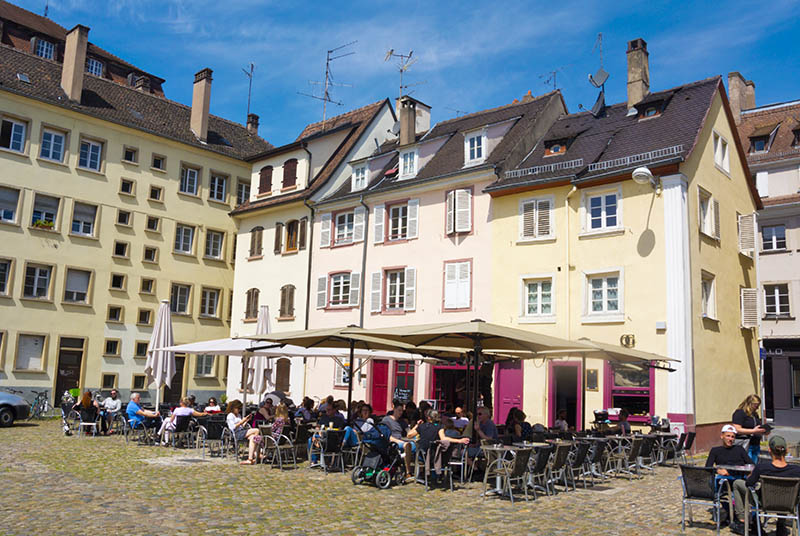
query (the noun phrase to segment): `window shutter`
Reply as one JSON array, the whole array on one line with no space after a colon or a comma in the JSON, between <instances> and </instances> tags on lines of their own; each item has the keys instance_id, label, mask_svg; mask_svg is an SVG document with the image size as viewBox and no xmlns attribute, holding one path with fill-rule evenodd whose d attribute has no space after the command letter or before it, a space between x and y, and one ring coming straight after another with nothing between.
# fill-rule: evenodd
<instances>
[{"instance_id":1,"label":"window shutter","mask_svg":"<svg viewBox=\"0 0 800 536\"><path fill-rule=\"evenodd\" d=\"M537 201L536 210L536 230L535 235L538 237L544 237L551 236L552 233L551 228L551 203L549 199L545 199Z\"/></svg>"},{"instance_id":2,"label":"window shutter","mask_svg":"<svg viewBox=\"0 0 800 536\"><path fill-rule=\"evenodd\" d=\"M713 224L714 226L713 231L713 235L718 241L720 238L720 211L719 202L715 199L712 200L713 206Z\"/></svg>"},{"instance_id":3,"label":"window shutter","mask_svg":"<svg viewBox=\"0 0 800 536\"><path fill-rule=\"evenodd\" d=\"M445 266L445 290L444 305L445 309L452 309L457 307L458 282L457 277L457 263L447 263Z\"/></svg>"},{"instance_id":4,"label":"window shutter","mask_svg":"<svg viewBox=\"0 0 800 536\"><path fill-rule=\"evenodd\" d=\"M416 308L416 268L405 268L405 296L404 309L407 311L414 311Z\"/></svg>"},{"instance_id":5,"label":"window shutter","mask_svg":"<svg viewBox=\"0 0 800 536\"><path fill-rule=\"evenodd\" d=\"M363 206L355 207L354 214L353 242L361 242L364 240L365 220L365 214L366 212Z\"/></svg>"},{"instance_id":6,"label":"window shutter","mask_svg":"<svg viewBox=\"0 0 800 536\"><path fill-rule=\"evenodd\" d=\"M739 224L739 249L741 253L752 257L754 253L756 245L756 236L755 229L756 225L755 220L755 213L751 214L740 215L738 218Z\"/></svg>"},{"instance_id":7,"label":"window shutter","mask_svg":"<svg viewBox=\"0 0 800 536\"><path fill-rule=\"evenodd\" d=\"M521 207L521 216L522 220L521 227L520 238L534 238L536 235L536 216L535 212L536 206L536 201L524 202Z\"/></svg>"},{"instance_id":8,"label":"window shutter","mask_svg":"<svg viewBox=\"0 0 800 536\"><path fill-rule=\"evenodd\" d=\"M306 239L307 231L308 219L309 218L305 217L300 219L299 223L298 236L298 249L302 250L306 249Z\"/></svg>"},{"instance_id":9,"label":"window shutter","mask_svg":"<svg viewBox=\"0 0 800 536\"><path fill-rule=\"evenodd\" d=\"M381 204L382 205L377 205L374 209L374 243L383 243L384 239L384 227L385 209L385 205Z\"/></svg>"},{"instance_id":10,"label":"window shutter","mask_svg":"<svg viewBox=\"0 0 800 536\"><path fill-rule=\"evenodd\" d=\"M758 327L758 290L753 288L740 288L741 314L741 323L743 328L754 328Z\"/></svg>"},{"instance_id":11,"label":"window shutter","mask_svg":"<svg viewBox=\"0 0 800 536\"><path fill-rule=\"evenodd\" d=\"M381 312L382 282L382 272L373 272L371 275L371 284L370 307L370 311L376 313Z\"/></svg>"},{"instance_id":12,"label":"window shutter","mask_svg":"<svg viewBox=\"0 0 800 536\"><path fill-rule=\"evenodd\" d=\"M65 290L76 292L88 292L88 287L90 279L90 272L79 270L68 270Z\"/></svg>"},{"instance_id":13,"label":"window shutter","mask_svg":"<svg viewBox=\"0 0 800 536\"><path fill-rule=\"evenodd\" d=\"M287 313L287 294L288 286L283 286L280 291L280 303L279 316L284 317L289 316Z\"/></svg>"},{"instance_id":14,"label":"window shutter","mask_svg":"<svg viewBox=\"0 0 800 536\"><path fill-rule=\"evenodd\" d=\"M446 202L446 234L452 234L454 231L455 209L455 191L451 191L447 193Z\"/></svg>"},{"instance_id":15,"label":"window shutter","mask_svg":"<svg viewBox=\"0 0 800 536\"><path fill-rule=\"evenodd\" d=\"M470 282L471 276L470 272L471 270L471 262L462 262L457 265L458 271L458 284L457 307L462 308L467 308L470 306L471 280Z\"/></svg>"},{"instance_id":16,"label":"window shutter","mask_svg":"<svg viewBox=\"0 0 800 536\"><path fill-rule=\"evenodd\" d=\"M350 286L349 305L355 307L359 306L359 299L360 289L361 277L360 273L350 273Z\"/></svg>"},{"instance_id":17,"label":"window shutter","mask_svg":"<svg viewBox=\"0 0 800 536\"><path fill-rule=\"evenodd\" d=\"M418 238L418 221L419 199L412 199L408 201L407 224L407 239Z\"/></svg>"},{"instance_id":18,"label":"window shutter","mask_svg":"<svg viewBox=\"0 0 800 536\"><path fill-rule=\"evenodd\" d=\"M326 306L327 298L327 284L328 280L327 276L322 276L318 278L317 295L317 309L323 308Z\"/></svg>"},{"instance_id":19,"label":"window shutter","mask_svg":"<svg viewBox=\"0 0 800 536\"><path fill-rule=\"evenodd\" d=\"M455 228L456 232L467 232L471 231L472 209L471 205L472 199L472 192L467 189L461 189L455 191Z\"/></svg>"},{"instance_id":20,"label":"window shutter","mask_svg":"<svg viewBox=\"0 0 800 536\"><path fill-rule=\"evenodd\" d=\"M287 287L287 316L294 316L294 298L295 288L292 284Z\"/></svg>"},{"instance_id":21,"label":"window shutter","mask_svg":"<svg viewBox=\"0 0 800 536\"><path fill-rule=\"evenodd\" d=\"M332 216L331 213L325 213L321 215L321 218L320 247L324 248L330 246L331 233L331 220Z\"/></svg>"},{"instance_id":22,"label":"window shutter","mask_svg":"<svg viewBox=\"0 0 800 536\"><path fill-rule=\"evenodd\" d=\"M258 193L260 194L264 193L271 192L272 184L272 166L266 166L260 170L259 177L259 182Z\"/></svg>"},{"instance_id":23,"label":"window shutter","mask_svg":"<svg viewBox=\"0 0 800 536\"><path fill-rule=\"evenodd\" d=\"M274 254L281 254L282 248L283 232L284 224L279 222L275 226Z\"/></svg>"}]
</instances>

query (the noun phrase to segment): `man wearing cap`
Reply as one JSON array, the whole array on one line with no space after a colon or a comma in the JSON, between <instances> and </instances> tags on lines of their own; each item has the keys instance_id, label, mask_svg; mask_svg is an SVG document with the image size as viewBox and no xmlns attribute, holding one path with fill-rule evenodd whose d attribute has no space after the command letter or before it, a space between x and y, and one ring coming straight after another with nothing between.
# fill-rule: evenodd
<instances>
[{"instance_id":1,"label":"man wearing cap","mask_svg":"<svg viewBox=\"0 0 800 536\"><path fill-rule=\"evenodd\" d=\"M705 466L710 467L718 465L747 465L752 463L746 451L742 446L734 444L736 437L736 430L734 426L727 424L721 428L721 435L722 445L714 447L710 450ZM729 476L725 469L719 468L717 474L723 476Z\"/></svg>"},{"instance_id":2,"label":"man wearing cap","mask_svg":"<svg viewBox=\"0 0 800 536\"><path fill-rule=\"evenodd\" d=\"M761 476L770 476L800 479L800 466L787 463L785 459L787 448L786 440L780 436L773 436L769 442L769 449L772 461L768 463L759 463L745 480L738 480L734 482L735 516L730 528L736 534L744 534L744 526L741 520L744 513L744 504L747 488L755 486L758 482ZM776 536L789 536L785 524L785 520L778 518Z\"/></svg>"}]
</instances>

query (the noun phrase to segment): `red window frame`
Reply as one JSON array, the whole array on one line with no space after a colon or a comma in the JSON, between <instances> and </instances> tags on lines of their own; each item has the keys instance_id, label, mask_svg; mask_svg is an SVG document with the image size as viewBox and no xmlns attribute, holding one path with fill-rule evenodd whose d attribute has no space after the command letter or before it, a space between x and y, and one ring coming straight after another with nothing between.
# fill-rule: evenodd
<instances>
[{"instance_id":1,"label":"red window frame","mask_svg":"<svg viewBox=\"0 0 800 536\"><path fill-rule=\"evenodd\" d=\"M635 415L631 413L629 417L629 422L640 422L645 423L649 421L655 410L655 369L649 367L649 387L636 387L618 386L614 385L614 372L612 363L606 362L604 369L604 404L606 408L617 407L626 407L619 405L615 405L615 403L635 398L641 401L647 399L648 407L648 411L647 415ZM611 420L618 419L612 415Z\"/></svg>"}]
</instances>

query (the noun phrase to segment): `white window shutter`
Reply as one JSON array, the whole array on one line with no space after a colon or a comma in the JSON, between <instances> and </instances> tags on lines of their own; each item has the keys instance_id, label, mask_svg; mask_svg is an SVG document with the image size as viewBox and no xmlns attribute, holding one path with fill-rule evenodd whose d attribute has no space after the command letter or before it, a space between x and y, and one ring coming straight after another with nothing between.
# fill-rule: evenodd
<instances>
[{"instance_id":1,"label":"white window shutter","mask_svg":"<svg viewBox=\"0 0 800 536\"><path fill-rule=\"evenodd\" d=\"M364 240L365 220L365 209L363 206L355 207L354 214L353 242L361 242Z\"/></svg>"},{"instance_id":2,"label":"white window shutter","mask_svg":"<svg viewBox=\"0 0 800 536\"><path fill-rule=\"evenodd\" d=\"M471 262L462 262L457 265L458 269L458 293L457 306L460 308L467 308L470 306L471 280L470 282L471 276L470 272L471 270Z\"/></svg>"},{"instance_id":3,"label":"white window shutter","mask_svg":"<svg viewBox=\"0 0 800 536\"><path fill-rule=\"evenodd\" d=\"M712 208L713 212L713 235L716 239L720 240L720 211L719 202L715 199L712 200L713 206Z\"/></svg>"},{"instance_id":4,"label":"white window shutter","mask_svg":"<svg viewBox=\"0 0 800 536\"><path fill-rule=\"evenodd\" d=\"M536 235L536 219L535 214L536 202L526 202L521 204L521 219L520 238L524 239L527 238L534 238Z\"/></svg>"},{"instance_id":5,"label":"white window shutter","mask_svg":"<svg viewBox=\"0 0 800 536\"><path fill-rule=\"evenodd\" d=\"M455 191L451 191L447 193L446 202L446 234L452 234L454 231L455 205Z\"/></svg>"},{"instance_id":6,"label":"white window shutter","mask_svg":"<svg viewBox=\"0 0 800 536\"><path fill-rule=\"evenodd\" d=\"M755 218L755 212L752 214L739 215L739 249L741 253L749 256L753 256L756 247Z\"/></svg>"},{"instance_id":7,"label":"white window shutter","mask_svg":"<svg viewBox=\"0 0 800 536\"><path fill-rule=\"evenodd\" d=\"M408 201L407 224L407 239L413 239L418 237L418 221L419 203L419 199L412 199Z\"/></svg>"},{"instance_id":8,"label":"white window shutter","mask_svg":"<svg viewBox=\"0 0 800 536\"><path fill-rule=\"evenodd\" d=\"M331 234L331 213L325 213L321 215L321 218L320 247L324 248L330 246Z\"/></svg>"},{"instance_id":9,"label":"white window shutter","mask_svg":"<svg viewBox=\"0 0 800 536\"><path fill-rule=\"evenodd\" d=\"M404 309L407 311L414 311L416 308L416 268L405 268L405 296Z\"/></svg>"},{"instance_id":10,"label":"white window shutter","mask_svg":"<svg viewBox=\"0 0 800 536\"><path fill-rule=\"evenodd\" d=\"M382 205L377 205L374 209L374 243L384 243L384 227L385 209L385 205L381 204Z\"/></svg>"},{"instance_id":11,"label":"white window shutter","mask_svg":"<svg viewBox=\"0 0 800 536\"><path fill-rule=\"evenodd\" d=\"M741 314L741 323L743 328L754 328L758 327L758 290L754 288L740 288Z\"/></svg>"},{"instance_id":12,"label":"white window shutter","mask_svg":"<svg viewBox=\"0 0 800 536\"><path fill-rule=\"evenodd\" d=\"M361 277L360 273L350 273L350 288L349 305L356 307L359 305L359 297L360 291Z\"/></svg>"},{"instance_id":13,"label":"white window shutter","mask_svg":"<svg viewBox=\"0 0 800 536\"><path fill-rule=\"evenodd\" d=\"M456 232L467 232L471 231L472 217L472 209L471 205L472 199L472 194L470 190L466 189L461 189L455 191L455 228Z\"/></svg>"},{"instance_id":14,"label":"white window shutter","mask_svg":"<svg viewBox=\"0 0 800 536\"><path fill-rule=\"evenodd\" d=\"M382 272L373 272L371 275L370 312L377 313L381 312L382 298Z\"/></svg>"},{"instance_id":15,"label":"white window shutter","mask_svg":"<svg viewBox=\"0 0 800 536\"><path fill-rule=\"evenodd\" d=\"M322 276L318 278L317 297L317 309L325 308L327 301L327 283L328 281L327 276Z\"/></svg>"},{"instance_id":16,"label":"white window shutter","mask_svg":"<svg viewBox=\"0 0 800 536\"><path fill-rule=\"evenodd\" d=\"M551 211L552 209L550 199L544 199L537 202L536 211L536 237L546 237L552 235L551 216Z\"/></svg>"},{"instance_id":17,"label":"white window shutter","mask_svg":"<svg viewBox=\"0 0 800 536\"><path fill-rule=\"evenodd\" d=\"M458 282L457 263L447 263L445 266L445 292L444 305L445 309L452 309L457 307Z\"/></svg>"}]
</instances>

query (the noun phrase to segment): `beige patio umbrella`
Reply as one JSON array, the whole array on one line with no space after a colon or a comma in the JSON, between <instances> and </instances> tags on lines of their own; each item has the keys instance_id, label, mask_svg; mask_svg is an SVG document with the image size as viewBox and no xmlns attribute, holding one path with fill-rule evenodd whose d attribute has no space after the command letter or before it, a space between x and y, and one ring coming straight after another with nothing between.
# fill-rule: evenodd
<instances>
[{"instance_id":1,"label":"beige patio umbrella","mask_svg":"<svg viewBox=\"0 0 800 536\"><path fill-rule=\"evenodd\" d=\"M159 390L161 386L169 385L176 371L175 356L174 352L162 350L174 344L169 300L162 300L158 310L148 348L146 365L144 370L148 383L155 382L155 408L158 413L159 399Z\"/></svg>"},{"instance_id":2,"label":"beige patio umbrella","mask_svg":"<svg viewBox=\"0 0 800 536\"><path fill-rule=\"evenodd\" d=\"M267 389L267 375L270 371L270 365L271 361L268 357L261 355L252 355L249 359L247 366L247 373L251 379L245 383L246 388L252 388L253 392L260 397ZM256 334L270 334L269 305L262 305L259 311L256 330Z\"/></svg>"}]
</instances>

